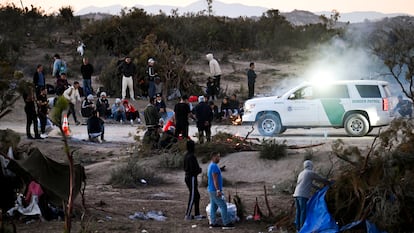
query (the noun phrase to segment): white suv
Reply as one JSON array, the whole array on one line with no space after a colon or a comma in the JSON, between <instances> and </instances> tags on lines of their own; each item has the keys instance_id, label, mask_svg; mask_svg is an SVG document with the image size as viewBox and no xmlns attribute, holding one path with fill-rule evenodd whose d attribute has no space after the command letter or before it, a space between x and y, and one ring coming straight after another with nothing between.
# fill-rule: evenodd
<instances>
[{"instance_id":1,"label":"white suv","mask_svg":"<svg viewBox=\"0 0 414 233\"><path fill-rule=\"evenodd\" d=\"M251 99L245 102L244 107L244 114L242 117L243 124L249 124L256 123L260 134L264 136L274 136L282 133L289 128L302 128L325 127L344 128L349 136L363 136L369 133L373 127L377 127L387 125L392 121L393 117L391 105L395 98L391 97L388 83L384 81L368 80L347 80L345 81L336 81L320 84L304 83L292 89L280 97L264 97Z\"/></svg>"}]
</instances>

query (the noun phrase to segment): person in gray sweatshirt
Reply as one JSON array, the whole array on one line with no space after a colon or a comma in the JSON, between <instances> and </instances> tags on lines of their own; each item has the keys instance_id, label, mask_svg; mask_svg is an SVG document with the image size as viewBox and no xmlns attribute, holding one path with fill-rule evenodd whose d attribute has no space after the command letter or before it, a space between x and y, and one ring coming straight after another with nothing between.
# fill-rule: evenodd
<instances>
[{"instance_id":1,"label":"person in gray sweatshirt","mask_svg":"<svg viewBox=\"0 0 414 233\"><path fill-rule=\"evenodd\" d=\"M311 196L312 188L318 189L319 187L313 184L313 180L314 181L328 185L330 181L322 177L313 171L313 163L309 160L305 160L303 164L304 170L298 175L297 184L293 196L295 200L296 208L296 213L295 224L298 231L300 230L304 223L306 218L306 206L307 202Z\"/></svg>"}]
</instances>

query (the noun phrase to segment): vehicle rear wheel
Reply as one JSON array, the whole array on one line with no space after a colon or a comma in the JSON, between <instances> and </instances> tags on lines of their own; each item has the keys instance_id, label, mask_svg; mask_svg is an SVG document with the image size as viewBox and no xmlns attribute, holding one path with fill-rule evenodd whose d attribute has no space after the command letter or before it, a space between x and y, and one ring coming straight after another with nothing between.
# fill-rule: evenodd
<instances>
[{"instance_id":1,"label":"vehicle rear wheel","mask_svg":"<svg viewBox=\"0 0 414 233\"><path fill-rule=\"evenodd\" d=\"M368 121L364 115L360 114L351 114L346 118L344 127L348 135L354 137L360 137L364 136L369 132L370 126Z\"/></svg>"},{"instance_id":2,"label":"vehicle rear wheel","mask_svg":"<svg viewBox=\"0 0 414 233\"><path fill-rule=\"evenodd\" d=\"M264 114L263 116L259 118L258 123L258 129L259 133L263 136L274 136L280 134L282 130L282 125L279 117L274 114L268 113L269 114Z\"/></svg>"}]
</instances>

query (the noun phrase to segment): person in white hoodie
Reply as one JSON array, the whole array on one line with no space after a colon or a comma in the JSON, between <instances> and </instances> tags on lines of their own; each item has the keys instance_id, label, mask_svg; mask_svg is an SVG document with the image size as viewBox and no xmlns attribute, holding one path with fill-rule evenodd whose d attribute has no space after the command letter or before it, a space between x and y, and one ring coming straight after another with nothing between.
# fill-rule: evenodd
<instances>
[{"instance_id":1,"label":"person in white hoodie","mask_svg":"<svg viewBox=\"0 0 414 233\"><path fill-rule=\"evenodd\" d=\"M80 102L81 100L79 92L79 86L80 86L78 81L75 81L72 86L68 87L63 93L63 95L69 102L69 109L67 115L68 119L71 114L72 114L76 125L78 125L81 123L77 120L75 106L77 102Z\"/></svg>"},{"instance_id":2,"label":"person in white hoodie","mask_svg":"<svg viewBox=\"0 0 414 233\"><path fill-rule=\"evenodd\" d=\"M222 73L220 66L217 60L214 58L212 53L208 53L205 58L209 61L210 75L213 79L214 83L215 88L216 86L215 94L218 95L220 91L220 80Z\"/></svg>"},{"instance_id":3,"label":"person in white hoodie","mask_svg":"<svg viewBox=\"0 0 414 233\"><path fill-rule=\"evenodd\" d=\"M296 210L296 215L295 222L297 230L299 231L303 225L305 221L306 217L306 208L307 202L311 196L312 188L318 189L319 187L313 184L313 180L314 181L328 185L330 181L322 177L313 171L313 163L309 160L305 160L303 164L304 169L298 176L297 184L293 196L295 198Z\"/></svg>"}]
</instances>

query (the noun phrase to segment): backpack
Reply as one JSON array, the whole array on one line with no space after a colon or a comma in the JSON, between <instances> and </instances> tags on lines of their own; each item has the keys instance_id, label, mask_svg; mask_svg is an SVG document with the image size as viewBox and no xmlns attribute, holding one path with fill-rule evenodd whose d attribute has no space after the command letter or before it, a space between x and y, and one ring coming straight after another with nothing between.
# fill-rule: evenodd
<instances>
[{"instance_id":1,"label":"backpack","mask_svg":"<svg viewBox=\"0 0 414 233\"><path fill-rule=\"evenodd\" d=\"M61 60L58 66L58 69L59 75L63 73L66 73L66 63L62 60Z\"/></svg>"}]
</instances>

